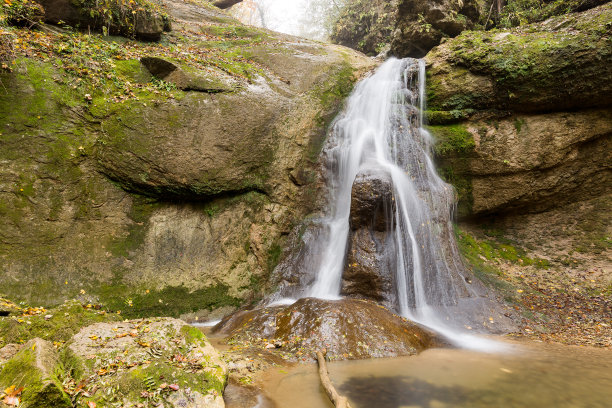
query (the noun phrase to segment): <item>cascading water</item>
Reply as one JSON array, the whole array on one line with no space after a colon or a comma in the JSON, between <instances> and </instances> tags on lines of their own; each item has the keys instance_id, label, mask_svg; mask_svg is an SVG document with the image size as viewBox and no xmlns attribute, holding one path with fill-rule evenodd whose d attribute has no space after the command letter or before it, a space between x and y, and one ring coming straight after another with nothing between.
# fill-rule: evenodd
<instances>
[{"instance_id":1,"label":"cascading water","mask_svg":"<svg viewBox=\"0 0 612 408\"><path fill-rule=\"evenodd\" d=\"M393 182L393 211L389 211L387 223L391 228L393 253L396 308L405 317L436 330L461 346L480 349L496 348L496 344L464 333L459 329L493 319L487 315L493 314L487 299L476 285L472 285L460 260L454 239L451 217L455 199L453 188L438 177L431 156L432 136L422 127L425 98L425 66L423 60L407 59L389 59L371 76L358 84L349 99L345 110L335 121L325 150L329 171L329 209L326 217L321 220L321 232L305 244L306 262L298 269L311 271L315 278L308 288L301 287L280 294L294 298L307 296L329 299L340 298L350 234L351 191L356 177L365 169L383 174Z\"/></svg>"}]
</instances>

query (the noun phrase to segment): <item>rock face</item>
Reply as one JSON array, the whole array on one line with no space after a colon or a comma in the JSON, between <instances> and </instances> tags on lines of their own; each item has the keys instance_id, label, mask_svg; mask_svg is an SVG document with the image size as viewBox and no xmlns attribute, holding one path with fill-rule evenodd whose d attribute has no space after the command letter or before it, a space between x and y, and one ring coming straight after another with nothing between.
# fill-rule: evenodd
<instances>
[{"instance_id":1,"label":"rock face","mask_svg":"<svg viewBox=\"0 0 612 408\"><path fill-rule=\"evenodd\" d=\"M394 30L395 24L394 24L397 11L397 0L390 1L382 0L350 0L346 5L338 19L334 24L330 38L334 42L363 52L369 55L375 55L381 52L389 44Z\"/></svg>"},{"instance_id":2,"label":"rock face","mask_svg":"<svg viewBox=\"0 0 612 408\"><path fill-rule=\"evenodd\" d=\"M464 30L472 28L479 18L481 12L479 3L475 0L458 1L440 0L419 1L415 0L372 1L362 0L354 0L349 2L334 27L331 38L334 42L354 48L369 54L376 54L389 45L391 54L403 57L423 57L427 52L440 43L443 38L454 37Z\"/></svg>"},{"instance_id":3,"label":"rock face","mask_svg":"<svg viewBox=\"0 0 612 408\"><path fill-rule=\"evenodd\" d=\"M81 375L74 379L77 383L85 378L93 378L87 384L89 396L86 400L104 404L117 403L128 406L146 403L161 404L165 407L196 407L219 408L225 407L222 396L227 379L227 368L217 352L208 342L202 332L180 320L167 318L149 320L127 321L119 323L100 323L84 328L72 338L65 353ZM116 390L111 396L102 391L110 387Z\"/></svg>"},{"instance_id":4,"label":"rock face","mask_svg":"<svg viewBox=\"0 0 612 408\"><path fill-rule=\"evenodd\" d=\"M152 6L148 8L140 7L132 13L131 10L107 10L111 13L121 14L125 13L127 16L111 22L107 22L99 11L91 11L82 3L69 0L36 0L45 8L44 19L46 23L57 24L62 23L77 27L84 28L90 27L96 30L100 30L105 26L118 33L127 34L130 30L139 39L150 41L156 41L160 39L163 32L167 25L164 16L160 13L152 9ZM125 23L124 19L129 20L130 28L124 25Z\"/></svg>"},{"instance_id":5,"label":"rock face","mask_svg":"<svg viewBox=\"0 0 612 408\"><path fill-rule=\"evenodd\" d=\"M419 58L425 56L427 52L440 43L443 38L455 37L465 30L472 28L479 18L481 12L479 2L475 0L458 1L446 0L421 1L417 0L402 0L398 3L396 27L391 44L391 51L394 55Z\"/></svg>"},{"instance_id":6,"label":"rock face","mask_svg":"<svg viewBox=\"0 0 612 408\"><path fill-rule=\"evenodd\" d=\"M22 58L13 73L3 72L0 76L8 91L0 93L0 162L0 267L3 271L3 289L18 301L34 299L38 305L52 306L83 293L87 303L102 302L125 316L156 315L178 315L225 306L237 307L244 301L259 296L268 275L280 258L286 233L314 208L318 186L318 155L327 127L360 73L375 64L363 55L338 46L320 44L242 26L217 9L180 1L165 1L180 35L169 33L167 38L204 55L202 61L191 67L164 56L190 78L213 78L225 88L180 91L166 80L149 94L138 90L151 86L151 72L138 60L143 56L154 57L160 44L136 43L148 51L134 59L112 61L118 81L129 82L137 95L112 99L104 86L90 101L83 97L88 90L71 88L71 75L41 60ZM237 43L242 45L228 54L224 49ZM222 59L209 61L216 52Z\"/></svg>"},{"instance_id":7,"label":"rock face","mask_svg":"<svg viewBox=\"0 0 612 408\"><path fill-rule=\"evenodd\" d=\"M609 191L612 181L609 157L612 129L612 48L602 33L610 31L606 23L612 16L612 6L608 4L591 10L560 17L506 32L468 32L441 45L428 55L428 115L431 131L438 141L436 149L441 171L457 188L460 194L460 215L544 210L571 202L597 197Z\"/></svg>"},{"instance_id":8,"label":"rock face","mask_svg":"<svg viewBox=\"0 0 612 408\"><path fill-rule=\"evenodd\" d=\"M345 271L343 272L341 294L348 296L372 299L392 306L395 297L394 293L395 249L393 231L393 187L390 175L380 170L364 169L357 175L352 188L351 200L349 245Z\"/></svg>"},{"instance_id":9,"label":"rock face","mask_svg":"<svg viewBox=\"0 0 612 408\"><path fill-rule=\"evenodd\" d=\"M353 359L407 355L412 355L440 343L431 333L390 312L385 308L370 301L350 299L332 301L310 298L304 298L289 306L281 306L236 313L219 324L215 329L218 333L228 334L232 341L259 345L265 348L267 344L276 345L278 351L292 358L303 359L312 359L313 352L327 348L327 356L331 359Z\"/></svg>"},{"instance_id":10,"label":"rock face","mask_svg":"<svg viewBox=\"0 0 612 408\"><path fill-rule=\"evenodd\" d=\"M24 388L19 398L21 403L19 406L35 408L42 407L48 407L69 408L73 406L69 397L63 390L61 382L57 376L60 365L59 356L53 344L37 338L27 342L20 351L0 368L0 385L3 390L13 386L17 389Z\"/></svg>"},{"instance_id":11,"label":"rock face","mask_svg":"<svg viewBox=\"0 0 612 408\"><path fill-rule=\"evenodd\" d=\"M350 225L352 230L357 230L363 228L367 228L381 232L390 231L393 227L393 187L391 176L387 173L379 169L371 169L365 168L358 173L352 186L351 196Z\"/></svg>"}]
</instances>

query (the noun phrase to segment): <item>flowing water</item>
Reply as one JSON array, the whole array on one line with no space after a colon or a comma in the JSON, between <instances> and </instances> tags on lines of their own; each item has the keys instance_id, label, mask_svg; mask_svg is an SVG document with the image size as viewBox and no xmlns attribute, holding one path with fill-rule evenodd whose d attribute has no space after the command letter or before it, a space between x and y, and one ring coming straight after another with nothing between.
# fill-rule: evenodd
<instances>
[{"instance_id":1,"label":"flowing water","mask_svg":"<svg viewBox=\"0 0 612 408\"><path fill-rule=\"evenodd\" d=\"M430 349L416 356L399 358L336 362L328 363L331 380L341 393L348 397L354 408L487 408L492 407L515 408L605 408L612 406L612 353L608 350L571 346L520 343L522 353L492 355L457 349ZM299 365L291 369L273 368L264 376L263 385L270 402L259 407L325 408L333 407L320 387L316 365Z\"/></svg>"},{"instance_id":2,"label":"flowing water","mask_svg":"<svg viewBox=\"0 0 612 408\"><path fill-rule=\"evenodd\" d=\"M387 225L392 225L393 238L389 243L390 264L394 264L394 308L405 317L434 329L461 346L482 349L497 348L492 342L462 333L461 328L478 325L487 320L492 303L487 298L484 288L471 282L460 260L455 242L451 218L455 200L454 190L439 177L432 161L432 137L423 127L423 113L425 109L425 61L413 59L389 59L373 75L359 83L348 100L345 110L335 121L324 150L328 167L329 204L326 216L320 221L321 231L315 238L306 243L307 262L297 268L302 274L309 270L315 280L290 293L286 290L283 296L292 298L308 296L333 300L340 296L350 230L349 223L352 184L361 171L376 171L393 181L393 211L389 211Z\"/></svg>"}]
</instances>

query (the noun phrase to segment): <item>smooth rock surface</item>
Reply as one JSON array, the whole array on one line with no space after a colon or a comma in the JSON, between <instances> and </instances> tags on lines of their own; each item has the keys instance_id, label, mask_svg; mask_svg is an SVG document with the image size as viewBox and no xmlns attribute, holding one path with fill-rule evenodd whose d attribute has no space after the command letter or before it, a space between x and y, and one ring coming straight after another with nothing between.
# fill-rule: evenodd
<instances>
[{"instance_id":1,"label":"smooth rock surface","mask_svg":"<svg viewBox=\"0 0 612 408\"><path fill-rule=\"evenodd\" d=\"M341 295L352 297L370 299L378 302L382 302L389 307L395 307L394 301L396 297L395 292L395 273L396 263L394 239L394 235L387 232L372 231L367 229L361 229L351 232L346 263L342 278Z\"/></svg>"},{"instance_id":2,"label":"smooth rock surface","mask_svg":"<svg viewBox=\"0 0 612 408\"><path fill-rule=\"evenodd\" d=\"M389 231L393 228L393 211L394 207L393 194L393 185L390 175L378 169L371 169L365 168L358 173L353 184L351 192L350 225L352 230L357 230L361 228L369 228L380 232Z\"/></svg>"},{"instance_id":3,"label":"smooth rock surface","mask_svg":"<svg viewBox=\"0 0 612 408\"><path fill-rule=\"evenodd\" d=\"M407 355L412 355L441 343L432 333L392 313L385 308L370 301L351 299L332 301L310 298L299 300L291 306L279 306L239 312L223 320L214 330L219 333L228 335L232 341L259 345L264 348L271 343L280 352L293 359L312 359L314 351L326 349L329 359L353 359Z\"/></svg>"}]
</instances>

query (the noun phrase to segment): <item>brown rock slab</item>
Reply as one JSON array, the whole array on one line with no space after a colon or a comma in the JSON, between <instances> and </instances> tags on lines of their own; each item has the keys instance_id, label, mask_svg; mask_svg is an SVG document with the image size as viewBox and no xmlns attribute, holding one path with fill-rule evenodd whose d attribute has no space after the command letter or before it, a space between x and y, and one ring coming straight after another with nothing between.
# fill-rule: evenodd
<instances>
[{"instance_id":1,"label":"brown rock slab","mask_svg":"<svg viewBox=\"0 0 612 408\"><path fill-rule=\"evenodd\" d=\"M351 233L348 255L342 279L342 286L341 293L346 296L369 299L379 302L385 302L386 305L391 306L395 297L394 293L395 283L394 273L395 267L395 260L393 240L393 236L388 233L361 229Z\"/></svg>"},{"instance_id":2,"label":"brown rock slab","mask_svg":"<svg viewBox=\"0 0 612 408\"><path fill-rule=\"evenodd\" d=\"M367 300L345 299L333 301L310 298L304 298L289 306L279 306L239 312L225 319L213 329L218 333L227 334L231 340L239 343L254 344L264 347L271 345L291 359L312 359L315 352L326 348L329 359L355 359L412 355L441 343L434 334L407 320L394 314L384 307Z\"/></svg>"}]
</instances>

